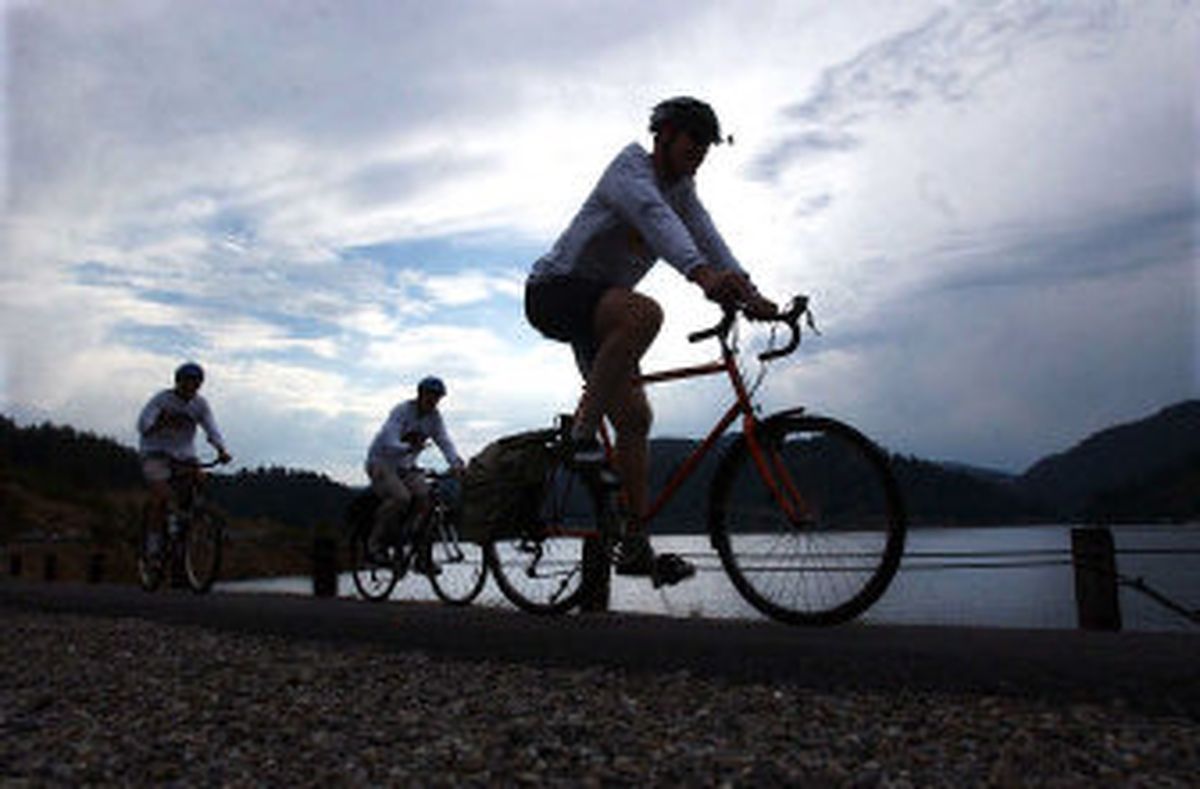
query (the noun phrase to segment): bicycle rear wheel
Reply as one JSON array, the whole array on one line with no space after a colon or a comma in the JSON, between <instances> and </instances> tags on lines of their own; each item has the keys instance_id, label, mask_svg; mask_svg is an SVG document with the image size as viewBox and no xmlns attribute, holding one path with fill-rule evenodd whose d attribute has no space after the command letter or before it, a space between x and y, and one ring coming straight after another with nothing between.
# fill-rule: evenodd
<instances>
[{"instance_id":1,"label":"bicycle rear wheel","mask_svg":"<svg viewBox=\"0 0 1200 789\"><path fill-rule=\"evenodd\" d=\"M539 491L533 491L535 502L523 522L497 524L485 543L484 550L491 572L504 596L522 610L537 614L559 614L583 603L592 593L592 584L584 569L584 546L599 540L606 557L611 508L607 503L609 496L592 474L585 474L557 463L548 471Z\"/></svg>"},{"instance_id":2,"label":"bicycle rear wheel","mask_svg":"<svg viewBox=\"0 0 1200 789\"><path fill-rule=\"evenodd\" d=\"M721 463L710 494L710 527L713 543L732 582L745 599L765 615L790 624L833 625L858 617L884 593L898 568L905 541L906 523L900 492L884 453L854 428L829 418L783 413L759 423L756 434L763 453L756 459L745 436L738 437ZM759 461L770 469L771 485L765 481Z\"/></svg>"},{"instance_id":3,"label":"bicycle rear wheel","mask_svg":"<svg viewBox=\"0 0 1200 789\"><path fill-rule=\"evenodd\" d=\"M158 524L151 525L149 507L143 509L138 535L137 554L137 567L139 584L146 592L153 592L159 587L165 574L166 564L165 560L168 554L168 546L161 529ZM151 540L155 541L155 545L151 546Z\"/></svg>"},{"instance_id":4,"label":"bicycle rear wheel","mask_svg":"<svg viewBox=\"0 0 1200 789\"><path fill-rule=\"evenodd\" d=\"M438 508L433 511L430 521L430 558L434 567L440 571L430 576L431 585L438 598L449 605L468 605L478 596L486 583L487 567L482 546L460 538L457 525L448 519L444 510Z\"/></svg>"},{"instance_id":5,"label":"bicycle rear wheel","mask_svg":"<svg viewBox=\"0 0 1200 789\"><path fill-rule=\"evenodd\" d=\"M184 567L188 584L195 593L209 592L219 573L222 555L222 546L225 530L225 523L221 514L202 506L194 511L184 537Z\"/></svg>"},{"instance_id":6,"label":"bicycle rear wheel","mask_svg":"<svg viewBox=\"0 0 1200 789\"><path fill-rule=\"evenodd\" d=\"M407 569L407 563L401 548L388 549L394 551L385 561L378 560L369 554L367 547L372 524L368 522L354 528L351 535L350 544L351 563L354 585L363 598L373 601L382 601L388 598Z\"/></svg>"}]
</instances>

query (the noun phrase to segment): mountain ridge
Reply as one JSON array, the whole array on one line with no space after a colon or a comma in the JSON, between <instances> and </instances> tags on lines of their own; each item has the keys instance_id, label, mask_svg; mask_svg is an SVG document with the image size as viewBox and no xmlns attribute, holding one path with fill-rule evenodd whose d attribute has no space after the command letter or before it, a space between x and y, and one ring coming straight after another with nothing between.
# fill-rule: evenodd
<instances>
[{"instance_id":1,"label":"mountain ridge","mask_svg":"<svg viewBox=\"0 0 1200 789\"><path fill-rule=\"evenodd\" d=\"M1152 415L1094 432L1071 447L1038 460L1024 472L1012 475L959 463L892 454L891 461L914 525L984 525L1086 520L1095 522L1180 521L1200 519L1200 400L1189 400L1164 407ZM24 531L52 528L32 512L52 509L55 501L93 512L94 530L112 529L113 507L102 494L116 489L126 497L142 485L136 451L109 438L46 423L23 428L0 414L0 543ZM337 526L347 503L361 487L343 485L318 472L274 467L211 475L210 493L232 516L272 521L298 531ZM702 531L709 484L730 436L725 436L661 513L659 531ZM650 490L658 491L698 443L693 439L665 437L651 441Z\"/></svg>"}]
</instances>

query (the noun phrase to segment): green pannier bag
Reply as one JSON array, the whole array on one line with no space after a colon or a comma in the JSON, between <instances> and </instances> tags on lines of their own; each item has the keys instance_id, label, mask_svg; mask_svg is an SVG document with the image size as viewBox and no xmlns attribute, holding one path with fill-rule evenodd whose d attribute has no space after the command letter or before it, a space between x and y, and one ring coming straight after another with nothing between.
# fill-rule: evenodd
<instances>
[{"instance_id":1,"label":"green pannier bag","mask_svg":"<svg viewBox=\"0 0 1200 789\"><path fill-rule=\"evenodd\" d=\"M469 462L465 475L462 492L461 536L480 543L490 534L503 527L499 533L516 534L525 526L536 523L545 479L556 462L559 430L543 429L503 437L488 445Z\"/></svg>"}]
</instances>

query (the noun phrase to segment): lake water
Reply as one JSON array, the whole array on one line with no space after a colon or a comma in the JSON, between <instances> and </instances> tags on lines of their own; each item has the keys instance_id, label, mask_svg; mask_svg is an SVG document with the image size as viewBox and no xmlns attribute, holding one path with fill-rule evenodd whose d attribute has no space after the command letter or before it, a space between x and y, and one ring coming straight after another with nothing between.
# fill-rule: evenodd
<instances>
[{"instance_id":1,"label":"lake water","mask_svg":"<svg viewBox=\"0 0 1200 789\"><path fill-rule=\"evenodd\" d=\"M1070 565L1071 527L911 529L902 566L884 597L861 618L867 623L1071 629L1077 627L1073 570ZM611 610L685 617L762 618L735 592L705 536L654 537L655 549L682 552L698 564L697 577L678 586L656 590L645 580L613 576ZM1125 577L1140 578L1149 586L1193 611L1200 609L1200 526L1113 527L1118 572ZM1200 627L1135 590L1121 586L1120 605L1125 630L1200 632ZM260 591L311 595L311 578L295 577L221 583L216 591ZM436 600L424 576L408 576L399 583L393 596L398 599ZM510 606L491 580L475 604ZM357 594L347 573L339 579L339 593L350 598Z\"/></svg>"}]
</instances>

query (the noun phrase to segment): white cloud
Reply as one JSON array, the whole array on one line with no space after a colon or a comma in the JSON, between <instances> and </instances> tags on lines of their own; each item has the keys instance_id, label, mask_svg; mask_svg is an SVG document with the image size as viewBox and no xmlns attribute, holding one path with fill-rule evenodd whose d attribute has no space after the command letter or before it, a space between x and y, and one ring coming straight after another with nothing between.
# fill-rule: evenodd
<instances>
[{"instance_id":1,"label":"white cloud","mask_svg":"<svg viewBox=\"0 0 1200 789\"><path fill-rule=\"evenodd\" d=\"M1196 336L1194 287L1164 288L1196 274L1196 247L1180 241L1180 226L1196 216L1196 10L1179 3L811 3L694 4L472 2L445 8L425 4L118 0L100 6L27 3L7 6L7 197L0 280L0 407L127 435L132 413L183 356L199 356L211 369L215 407L247 463L287 462L355 477L361 450L389 406L432 368L452 381L446 407L464 449L478 448L498 433L541 424L573 404L579 385L568 350L524 326L521 279L536 250L549 247L618 148L643 134L647 109L662 96L694 92L712 100L737 143L714 151L699 178L700 193L733 247L766 292L778 298L807 291L827 332L767 379L766 402L783 405L800 398L855 421L906 451L1018 466L1084 432L1196 393ZM663 264L643 285L668 308L668 322L646 361L647 370L709 357L684 335L715 316L696 289ZM718 382L671 385L653 393L660 431L698 432L723 396ZM1113 308L1139 332L1100 355L1093 340ZM1054 327L1054 339L1009 344L1015 326ZM1133 294L1115 307L1108 292Z\"/></svg>"}]
</instances>

